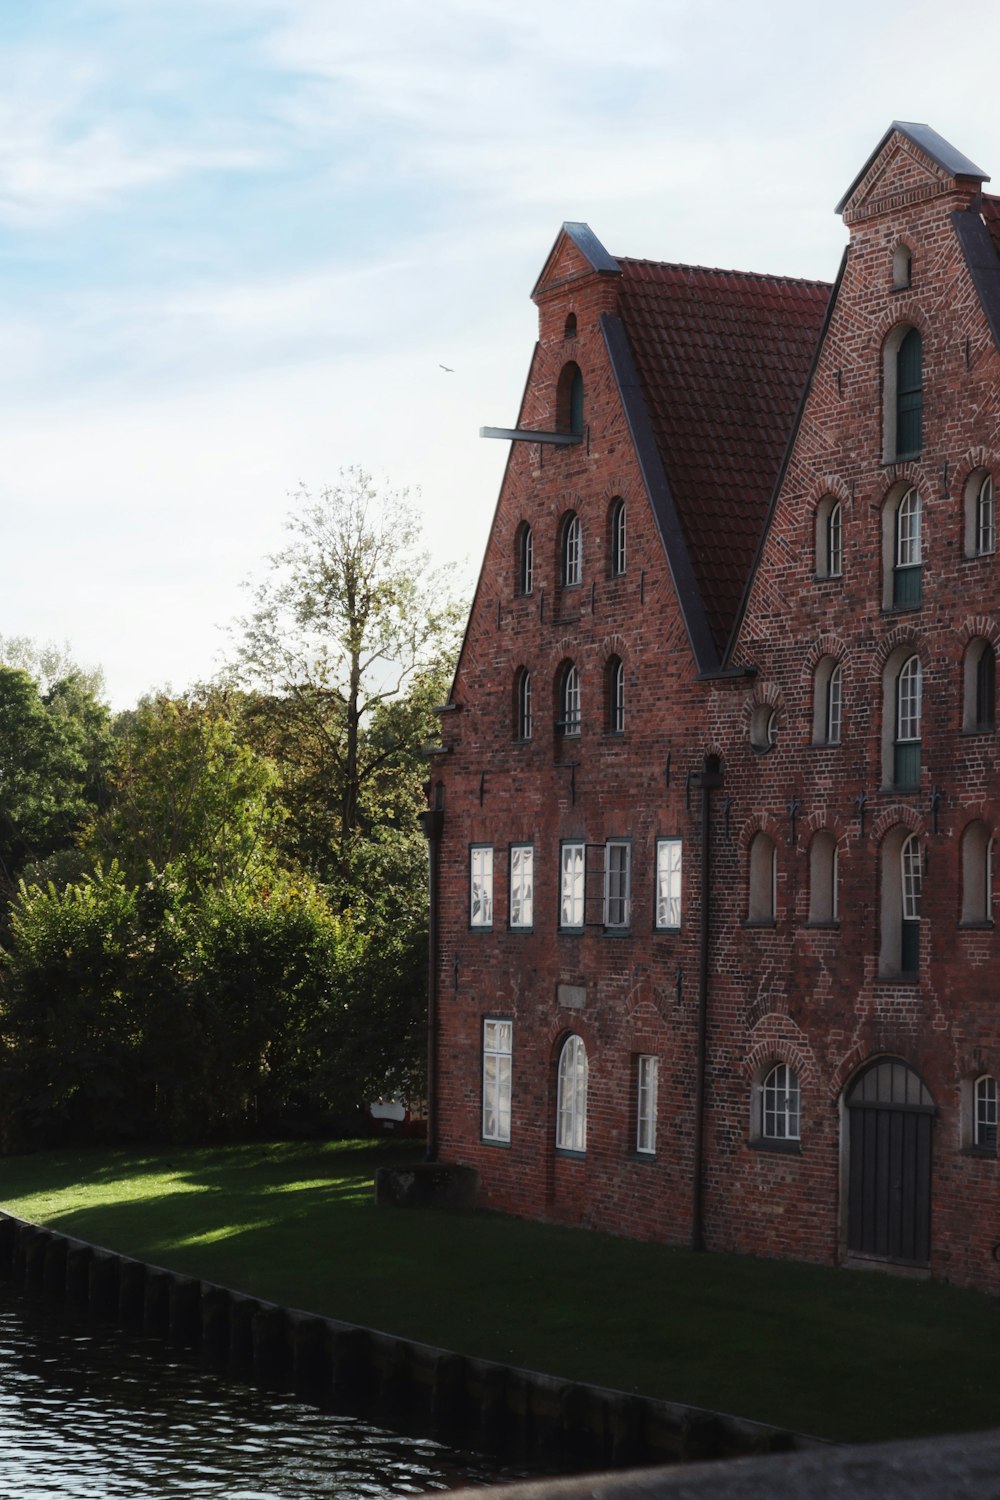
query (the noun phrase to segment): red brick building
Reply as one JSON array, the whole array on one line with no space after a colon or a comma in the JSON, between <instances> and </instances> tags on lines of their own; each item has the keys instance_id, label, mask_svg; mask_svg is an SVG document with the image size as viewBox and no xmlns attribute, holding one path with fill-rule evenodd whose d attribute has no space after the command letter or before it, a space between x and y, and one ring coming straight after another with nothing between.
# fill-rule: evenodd
<instances>
[{"instance_id":1,"label":"red brick building","mask_svg":"<svg viewBox=\"0 0 1000 1500\"><path fill-rule=\"evenodd\" d=\"M540 330L452 693L432 763L432 1151L479 1170L484 1201L502 1209L712 1248L831 1261L900 1263L985 1287L1000 1287L997 1097L1000 1052L991 858L1000 788L996 762L995 670L1000 628L994 480L1000 473L1000 201L983 194L984 173L926 126L894 123L839 205L851 237L835 284L612 258L585 225L565 224L534 289Z\"/></svg>"}]
</instances>

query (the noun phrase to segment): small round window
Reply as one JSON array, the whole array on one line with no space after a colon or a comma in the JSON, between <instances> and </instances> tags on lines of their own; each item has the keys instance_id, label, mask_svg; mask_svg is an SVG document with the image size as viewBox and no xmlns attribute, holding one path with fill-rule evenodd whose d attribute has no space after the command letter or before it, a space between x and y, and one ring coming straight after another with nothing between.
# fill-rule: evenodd
<instances>
[{"instance_id":1,"label":"small round window","mask_svg":"<svg viewBox=\"0 0 1000 1500\"><path fill-rule=\"evenodd\" d=\"M766 752L776 744L778 731L777 712L769 704L761 704L754 710L751 720L750 735L752 747L759 752Z\"/></svg>"}]
</instances>

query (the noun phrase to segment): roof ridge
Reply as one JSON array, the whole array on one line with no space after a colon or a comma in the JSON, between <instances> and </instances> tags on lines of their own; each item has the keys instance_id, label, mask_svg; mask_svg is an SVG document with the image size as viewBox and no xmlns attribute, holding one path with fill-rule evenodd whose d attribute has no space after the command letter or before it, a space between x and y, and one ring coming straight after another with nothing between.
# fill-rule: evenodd
<instances>
[{"instance_id":1,"label":"roof ridge","mask_svg":"<svg viewBox=\"0 0 1000 1500\"><path fill-rule=\"evenodd\" d=\"M619 266L654 266L672 270L693 271L717 275L729 276L753 280L779 282L830 288L834 283L818 278L808 278L776 273L737 270L733 268L706 266L701 264L655 260L650 258L615 256Z\"/></svg>"}]
</instances>

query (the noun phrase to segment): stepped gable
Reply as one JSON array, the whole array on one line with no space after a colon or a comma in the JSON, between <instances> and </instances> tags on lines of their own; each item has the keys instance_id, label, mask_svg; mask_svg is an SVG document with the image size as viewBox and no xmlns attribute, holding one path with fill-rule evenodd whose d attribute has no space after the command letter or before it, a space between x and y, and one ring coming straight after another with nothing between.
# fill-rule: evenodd
<instances>
[{"instance_id":1,"label":"stepped gable","mask_svg":"<svg viewBox=\"0 0 1000 1500\"><path fill-rule=\"evenodd\" d=\"M831 290L830 283L639 260L618 259L622 275L620 309L648 411L716 645L721 657L733 626L817 346Z\"/></svg>"}]
</instances>

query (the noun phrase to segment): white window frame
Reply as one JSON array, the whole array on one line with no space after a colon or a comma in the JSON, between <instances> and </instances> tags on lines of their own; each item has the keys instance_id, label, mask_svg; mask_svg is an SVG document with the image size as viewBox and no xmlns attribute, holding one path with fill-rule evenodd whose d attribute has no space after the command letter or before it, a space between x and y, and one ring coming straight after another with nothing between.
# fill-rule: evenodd
<instances>
[{"instance_id":1,"label":"white window frame","mask_svg":"<svg viewBox=\"0 0 1000 1500\"><path fill-rule=\"evenodd\" d=\"M843 692L841 663L836 662L831 670L826 686L825 721L825 743L829 745L839 744L841 739Z\"/></svg>"},{"instance_id":2,"label":"white window frame","mask_svg":"<svg viewBox=\"0 0 1000 1500\"><path fill-rule=\"evenodd\" d=\"M509 1143L511 1138L512 1070L512 1037L513 1023L509 1019L485 1018L483 1024L482 1139L486 1141Z\"/></svg>"},{"instance_id":3,"label":"white window frame","mask_svg":"<svg viewBox=\"0 0 1000 1500\"><path fill-rule=\"evenodd\" d=\"M575 587L581 585L582 575L582 526L578 513L572 513L565 521L562 542L562 587Z\"/></svg>"},{"instance_id":4,"label":"white window frame","mask_svg":"<svg viewBox=\"0 0 1000 1500\"><path fill-rule=\"evenodd\" d=\"M996 531L995 497L992 475L988 472L982 480L976 493L975 510L975 555L980 556L990 555L995 552Z\"/></svg>"},{"instance_id":5,"label":"white window frame","mask_svg":"<svg viewBox=\"0 0 1000 1500\"><path fill-rule=\"evenodd\" d=\"M826 576L832 578L843 576L843 514L842 505L839 500L835 500L826 519L826 557L827 561Z\"/></svg>"},{"instance_id":6,"label":"white window frame","mask_svg":"<svg viewBox=\"0 0 1000 1500\"><path fill-rule=\"evenodd\" d=\"M973 1144L980 1150L996 1153L998 1134L998 1093L996 1079L991 1075L985 1074L976 1079L973 1092Z\"/></svg>"},{"instance_id":7,"label":"white window frame","mask_svg":"<svg viewBox=\"0 0 1000 1500\"><path fill-rule=\"evenodd\" d=\"M658 931L679 930L681 923L682 873L682 840L677 837L657 838L656 847L656 888L655 926Z\"/></svg>"},{"instance_id":8,"label":"white window frame","mask_svg":"<svg viewBox=\"0 0 1000 1500\"><path fill-rule=\"evenodd\" d=\"M610 930L626 930L630 927L631 915L631 842L623 839L608 839L605 844L604 899L604 927Z\"/></svg>"},{"instance_id":9,"label":"white window frame","mask_svg":"<svg viewBox=\"0 0 1000 1500\"><path fill-rule=\"evenodd\" d=\"M560 725L561 734L565 737L578 737L581 732L581 698L579 669L571 662L564 670L560 691L561 720Z\"/></svg>"},{"instance_id":10,"label":"white window frame","mask_svg":"<svg viewBox=\"0 0 1000 1500\"><path fill-rule=\"evenodd\" d=\"M895 518L895 567L900 568L919 566L922 562L922 504L920 495L916 487L909 487L899 500Z\"/></svg>"},{"instance_id":11,"label":"white window frame","mask_svg":"<svg viewBox=\"0 0 1000 1500\"><path fill-rule=\"evenodd\" d=\"M470 928L490 929L493 924L493 845L475 845L470 848Z\"/></svg>"},{"instance_id":12,"label":"white window frame","mask_svg":"<svg viewBox=\"0 0 1000 1500\"><path fill-rule=\"evenodd\" d=\"M625 669L623 660L615 657L610 674L609 688L610 704L610 720L609 727L611 734L624 734L625 722Z\"/></svg>"},{"instance_id":13,"label":"white window frame","mask_svg":"<svg viewBox=\"0 0 1000 1500\"><path fill-rule=\"evenodd\" d=\"M511 844L509 851L509 885L510 891L509 924L512 929L530 929L533 925L533 844Z\"/></svg>"},{"instance_id":14,"label":"white window frame","mask_svg":"<svg viewBox=\"0 0 1000 1500\"><path fill-rule=\"evenodd\" d=\"M801 1116L801 1091L796 1071L784 1063L777 1063L765 1075L760 1084L760 1138L769 1141L796 1141L800 1140Z\"/></svg>"},{"instance_id":15,"label":"white window frame","mask_svg":"<svg viewBox=\"0 0 1000 1500\"><path fill-rule=\"evenodd\" d=\"M560 859L560 928L564 930L583 930L585 917L586 849L584 841L567 841L561 844Z\"/></svg>"},{"instance_id":16,"label":"white window frame","mask_svg":"<svg viewBox=\"0 0 1000 1500\"><path fill-rule=\"evenodd\" d=\"M658 1095L658 1056L644 1054L637 1057L637 1083L636 1152L641 1155L655 1155L656 1149Z\"/></svg>"},{"instance_id":17,"label":"white window frame","mask_svg":"<svg viewBox=\"0 0 1000 1500\"><path fill-rule=\"evenodd\" d=\"M611 573L613 577L622 577L626 572L627 556L626 508L623 499L617 499L613 507L612 514L611 556Z\"/></svg>"},{"instance_id":18,"label":"white window frame","mask_svg":"<svg viewBox=\"0 0 1000 1500\"><path fill-rule=\"evenodd\" d=\"M912 832L904 841L900 850L900 870L902 915L903 921L919 921L922 877L921 854L918 836Z\"/></svg>"},{"instance_id":19,"label":"white window frame","mask_svg":"<svg viewBox=\"0 0 1000 1500\"><path fill-rule=\"evenodd\" d=\"M560 1052L557 1074L557 1099L556 1146L558 1150L582 1154L586 1151L588 1064L586 1048L582 1038L574 1033L567 1037Z\"/></svg>"},{"instance_id":20,"label":"white window frame","mask_svg":"<svg viewBox=\"0 0 1000 1500\"><path fill-rule=\"evenodd\" d=\"M522 668L518 676L517 691L517 737L524 741L530 740L532 736L532 696L531 675L526 668Z\"/></svg>"},{"instance_id":21,"label":"white window frame","mask_svg":"<svg viewBox=\"0 0 1000 1500\"><path fill-rule=\"evenodd\" d=\"M521 531L518 563L519 573L519 591L522 596L529 596L533 590L533 553L534 543L532 527L526 523Z\"/></svg>"},{"instance_id":22,"label":"white window frame","mask_svg":"<svg viewBox=\"0 0 1000 1500\"><path fill-rule=\"evenodd\" d=\"M900 668L897 678L896 703L896 744L911 743L921 741L922 699L922 665L918 656L914 654L909 657Z\"/></svg>"}]
</instances>

